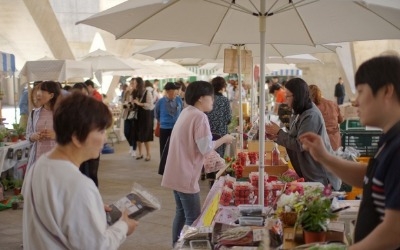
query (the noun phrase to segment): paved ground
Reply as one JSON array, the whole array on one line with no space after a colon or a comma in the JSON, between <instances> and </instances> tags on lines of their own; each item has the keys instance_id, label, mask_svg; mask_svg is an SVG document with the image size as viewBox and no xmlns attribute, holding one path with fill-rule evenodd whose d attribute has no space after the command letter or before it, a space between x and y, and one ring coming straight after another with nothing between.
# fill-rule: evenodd
<instances>
[{"instance_id":1,"label":"paved ground","mask_svg":"<svg viewBox=\"0 0 400 250\"><path fill-rule=\"evenodd\" d=\"M122 142L114 145L115 153L101 156L99 175L100 192L103 197L105 203L109 204L128 193L133 182L138 182L156 196L158 197L162 204L162 209L146 216L139 221L139 226L133 235L129 236L120 249L157 250L171 249L171 230L175 207L171 190L164 189L160 186L161 176L157 174L158 168L159 156L158 137L151 145L152 160L148 162L136 159L128 156L128 146L126 142ZM20 250L22 242L22 210L10 210L0 211L0 250ZM204 201L209 189L207 181L200 181L201 185L201 196Z\"/></svg>"}]
</instances>

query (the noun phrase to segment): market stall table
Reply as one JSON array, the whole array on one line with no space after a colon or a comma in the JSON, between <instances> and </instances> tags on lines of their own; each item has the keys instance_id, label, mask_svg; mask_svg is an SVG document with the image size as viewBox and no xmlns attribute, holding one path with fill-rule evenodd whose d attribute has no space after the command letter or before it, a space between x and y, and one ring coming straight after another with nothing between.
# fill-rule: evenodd
<instances>
[{"instance_id":1,"label":"market stall table","mask_svg":"<svg viewBox=\"0 0 400 250\"><path fill-rule=\"evenodd\" d=\"M30 142L26 140L25 140L14 143L6 143L6 146L0 147L0 173L1 173L10 169L14 167L19 167L25 165L28 161L29 152L30 148Z\"/></svg>"}]
</instances>

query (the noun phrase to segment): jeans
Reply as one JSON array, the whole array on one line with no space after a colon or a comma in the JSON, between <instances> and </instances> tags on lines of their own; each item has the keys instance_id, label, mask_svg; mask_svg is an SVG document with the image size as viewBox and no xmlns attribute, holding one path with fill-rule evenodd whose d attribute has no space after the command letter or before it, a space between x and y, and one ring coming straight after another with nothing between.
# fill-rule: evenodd
<instances>
[{"instance_id":1,"label":"jeans","mask_svg":"<svg viewBox=\"0 0 400 250\"><path fill-rule=\"evenodd\" d=\"M184 226L185 225L190 225L200 216L201 210L200 197L200 193L189 194L180 192L173 190L176 206L176 212L173 224L172 235L173 233L173 245L178 241L180 233Z\"/></svg>"},{"instance_id":2,"label":"jeans","mask_svg":"<svg viewBox=\"0 0 400 250\"><path fill-rule=\"evenodd\" d=\"M127 140L129 144L133 149L134 150L136 150L137 145L136 144L136 140L134 139L134 135L133 128L134 130L133 124L134 126L134 122L135 121L126 119L125 121L124 119L124 135Z\"/></svg>"},{"instance_id":3,"label":"jeans","mask_svg":"<svg viewBox=\"0 0 400 250\"><path fill-rule=\"evenodd\" d=\"M337 104L339 105L343 104L345 96L341 96L343 97L337 97Z\"/></svg>"}]
</instances>

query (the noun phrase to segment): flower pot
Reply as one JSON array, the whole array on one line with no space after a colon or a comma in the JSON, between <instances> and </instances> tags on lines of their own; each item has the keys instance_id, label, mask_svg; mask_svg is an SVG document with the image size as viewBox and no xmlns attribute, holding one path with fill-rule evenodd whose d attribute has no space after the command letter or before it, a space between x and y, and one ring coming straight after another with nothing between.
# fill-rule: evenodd
<instances>
[{"instance_id":1,"label":"flower pot","mask_svg":"<svg viewBox=\"0 0 400 250\"><path fill-rule=\"evenodd\" d=\"M326 240L326 232L315 232L307 231L303 230L303 237L306 244L317 242L325 242Z\"/></svg>"},{"instance_id":2,"label":"flower pot","mask_svg":"<svg viewBox=\"0 0 400 250\"><path fill-rule=\"evenodd\" d=\"M19 138L18 136L12 136L11 138L11 142L18 142Z\"/></svg>"},{"instance_id":3,"label":"flower pot","mask_svg":"<svg viewBox=\"0 0 400 250\"><path fill-rule=\"evenodd\" d=\"M19 186L18 188L14 188L14 189L13 192L14 190L14 195L19 195L21 193L21 189Z\"/></svg>"}]
</instances>

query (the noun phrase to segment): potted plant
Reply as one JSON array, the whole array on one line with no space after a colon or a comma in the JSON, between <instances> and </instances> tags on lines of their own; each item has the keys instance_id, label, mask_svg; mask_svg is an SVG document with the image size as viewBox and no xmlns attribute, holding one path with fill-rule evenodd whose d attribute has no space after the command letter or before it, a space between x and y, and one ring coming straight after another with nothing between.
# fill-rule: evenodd
<instances>
[{"instance_id":1,"label":"potted plant","mask_svg":"<svg viewBox=\"0 0 400 250\"><path fill-rule=\"evenodd\" d=\"M23 180L21 179L15 179L13 180L14 188L14 195L20 195L23 182Z\"/></svg>"},{"instance_id":2,"label":"potted plant","mask_svg":"<svg viewBox=\"0 0 400 250\"><path fill-rule=\"evenodd\" d=\"M13 128L15 132L18 136L18 139L23 140L25 140L25 128L21 127L18 123L14 123L13 126Z\"/></svg>"},{"instance_id":3,"label":"potted plant","mask_svg":"<svg viewBox=\"0 0 400 250\"><path fill-rule=\"evenodd\" d=\"M322 192L320 188L317 188L305 193L301 202L302 208L298 214L296 226L302 226L305 243L321 242L325 242L326 236L327 226L330 220L337 216L332 212L331 207L331 201L328 196L325 196L326 191Z\"/></svg>"},{"instance_id":4,"label":"potted plant","mask_svg":"<svg viewBox=\"0 0 400 250\"><path fill-rule=\"evenodd\" d=\"M8 135L8 130L5 128L0 128L0 146L4 146L4 142Z\"/></svg>"}]
</instances>

